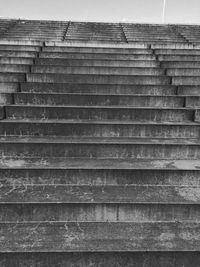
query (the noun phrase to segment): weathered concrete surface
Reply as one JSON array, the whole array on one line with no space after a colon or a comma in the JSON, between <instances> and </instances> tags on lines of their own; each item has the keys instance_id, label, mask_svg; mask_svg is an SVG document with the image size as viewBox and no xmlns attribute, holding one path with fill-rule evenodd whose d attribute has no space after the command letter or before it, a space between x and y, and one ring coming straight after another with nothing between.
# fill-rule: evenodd
<instances>
[{"instance_id":1,"label":"weathered concrete surface","mask_svg":"<svg viewBox=\"0 0 200 267\"><path fill-rule=\"evenodd\" d=\"M70 67L75 66L82 67L80 66L89 67L95 66L108 67L159 67L160 63L155 60L112 60L104 59L106 60L97 59L99 60L85 59L72 59L54 58L38 58L34 60L37 65L47 65L72 66Z\"/></svg>"},{"instance_id":2,"label":"weathered concrete surface","mask_svg":"<svg viewBox=\"0 0 200 267\"><path fill-rule=\"evenodd\" d=\"M85 66L81 67L75 67L55 66L45 66L35 65L31 67L31 72L34 73L45 73L66 74L86 74L103 75L101 74L110 75L127 75L125 76L132 75L139 75L143 76L148 75L164 75L164 70L160 68L148 68L138 67L140 68L134 67L129 68L123 67L124 68L116 67L118 68L106 67L89 67Z\"/></svg>"},{"instance_id":3,"label":"weathered concrete surface","mask_svg":"<svg viewBox=\"0 0 200 267\"><path fill-rule=\"evenodd\" d=\"M0 223L1 238L0 245L2 252L58 252L103 251L145 251L143 250L153 251L157 250L164 251L171 251L175 250L182 251L194 251L199 245L199 223L170 223L166 222L144 223L112 223L100 222L96 223L80 222L57 222L55 223ZM12 239L14 235L16 239Z\"/></svg>"},{"instance_id":4,"label":"weathered concrete surface","mask_svg":"<svg viewBox=\"0 0 200 267\"><path fill-rule=\"evenodd\" d=\"M94 95L88 94L80 94L82 93L77 94L73 93L74 94L61 94L51 93L47 94L39 93L24 93L20 92L14 94L14 100L17 105L21 104L42 105L83 105L87 106L91 105L114 106L122 106L127 105L125 106L144 107L183 107L185 102L185 98L186 97L170 95L172 96L166 96L136 95L125 95L119 94L121 95L112 94L114 95L108 94L98 94ZM199 100L191 98L186 98L188 104L189 106L188 100L192 104L195 100L197 104Z\"/></svg>"},{"instance_id":5,"label":"weathered concrete surface","mask_svg":"<svg viewBox=\"0 0 200 267\"><path fill-rule=\"evenodd\" d=\"M21 158L30 157L50 157L95 158L103 158L140 159L200 159L200 146L198 142L200 140L188 143L183 141L181 142L174 142L170 140L166 142L155 140L146 142L142 140L116 140L119 138L114 138L114 140L108 140L106 139L102 140L99 138L82 139L59 138L55 141L48 138L43 138L37 139L31 138L33 139L26 139L18 141L12 140L5 141L1 140L0 143L0 152L3 157L23 157Z\"/></svg>"},{"instance_id":6,"label":"weathered concrete surface","mask_svg":"<svg viewBox=\"0 0 200 267\"><path fill-rule=\"evenodd\" d=\"M18 64L19 67L21 64L24 65L32 65L33 63L33 58L29 58L21 57L23 58L17 57L1 57L0 60L0 64L7 64L11 65L13 64ZM9 66L11 67L13 66Z\"/></svg>"},{"instance_id":7,"label":"weathered concrete surface","mask_svg":"<svg viewBox=\"0 0 200 267\"><path fill-rule=\"evenodd\" d=\"M192 85L194 86L190 85L188 86L180 85L178 87L177 94L180 95L184 95L199 96L200 94L200 86L196 85L198 86Z\"/></svg>"},{"instance_id":8,"label":"weathered concrete surface","mask_svg":"<svg viewBox=\"0 0 200 267\"><path fill-rule=\"evenodd\" d=\"M147 222L158 221L164 221L169 222L173 221L194 222L199 222L200 218L200 212L199 205L195 204L166 204L149 203L145 204L141 203L140 204L110 203L94 204L96 203L80 203L82 202L74 203L40 203L38 204L29 202L29 204L20 204L18 203L0 204L0 218L2 223L7 221L14 222L32 222L30 221L40 222L51 221L49 222L64 221L99 222L139 222L143 221Z\"/></svg>"},{"instance_id":9,"label":"weathered concrete surface","mask_svg":"<svg viewBox=\"0 0 200 267\"><path fill-rule=\"evenodd\" d=\"M78 84L82 83L95 84L121 84L146 85L166 85L170 83L170 77L162 76L138 76L133 76L135 75L130 76L122 75L123 76L117 75L94 75L96 74L91 75L87 74L83 75L75 74L42 74L30 73L32 74L27 74L27 81L30 82L44 82L53 83L67 83Z\"/></svg>"},{"instance_id":10,"label":"weathered concrete surface","mask_svg":"<svg viewBox=\"0 0 200 267\"><path fill-rule=\"evenodd\" d=\"M17 105L13 106L5 106L6 110L7 118L16 119L35 119L46 120L50 119L71 120L99 120L103 121L110 120L122 120L130 122L143 122L147 121L154 122L186 122L194 120L194 115L195 111L189 108L143 108L120 106L121 107L114 106L108 107L104 106L48 106L42 105L38 106L34 105Z\"/></svg>"},{"instance_id":11,"label":"weathered concrete surface","mask_svg":"<svg viewBox=\"0 0 200 267\"><path fill-rule=\"evenodd\" d=\"M172 84L177 85L187 85L185 86L190 85L188 86L192 85L197 86L195 85L200 85L200 77L196 76L175 76L177 77L173 77L172 80Z\"/></svg>"},{"instance_id":12,"label":"weathered concrete surface","mask_svg":"<svg viewBox=\"0 0 200 267\"><path fill-rule=\"evenodd\" d=\"M9 158L1 160L0 179L1 184L12 186L13 185L19 186L27 184L32 185L83 185L94 186L117 185L123 186L134 185L175 186L179 187L184 186L195 187L199 187L200 183L200 170L198 160L174 160L168 161L160 160L140 160L145 166L140 165L138 161L134 160L133 161L127 160L126 162L121 159L111 159L107 160L99 159L98 160L92 159L88 160L80 159L75 159L80 165L75 168L72 161L61 159L54 159L54 163L46 158L41 160L37 159L31 159L27 158L21 159L7 159ZM38 164L38 168L36 168L36 164Z\"/></svg>"},{"instance_id":13,"label":"weathered concrete surface","mask_svg":"<svg viewBox=\"0 0 200 267\"><path fill-rule=\"evenodd\" d=\"M4 73L0 72L0 82L21 82L25 81L25 75L20 73Z\"/></svg>"},{"instance_id":14,"label":"weathered concrete surface","mask_svg":"<svg viewBox=\"0 0 200 267\"><path fill-rule=\"evenodd\" d=\"M58 83L54 84L50 83L27 82L25 83L21 83L21 92L29 92L52 93L72 93L91 94L126 94L130 95L135 94L160 95L174 95L176 92L176 86L168 85L127 85L113 84L115 85L109 84L83 84L85 83L77 84L68 84Z\"/></svg>"},{"instance_id":15,"label":"weathered concrete surface","mask_svg":"<svg viewBox=\"0 0 200 267\"><path fill-rule=\"evenodd\" d=\"M119 136L123 137L140 137L173 138L199 138L200 125L197 123L184 122L180 123L176 122L165 122L158 123L154 122L134 122L128 121L124 122L111 120L103 121L93 120L95 121L87 120L83 121L77 120L56 120L58 119L51 120L31 119L27 119L19 120L13 119L11 120L4 120L1 122L0 135L14 135L45 136L78 136L115 137Z\"/></svg>"},{"instance_id":16,"label":"weathered concrete surface","mask_svg":"<svg viewBox=\"0 0 200 267\"><path fill-rule=\"evenodd\" d=\"M85 46L85 45L81 47L79 43L79 47L61 46L47 46L42 48L42 51L45 52L56 52L79 53L99 53L118 54L152 54L152 52L150 49L140 48L130 48L132 47L127 48L126 46L122 48L122 46L120 49L120 46L110 47L91 47Z\"/></svg>"},{"instance_id":17,"label":"weathered concrete surface","mask_svg":"<svg viewBox=\"0 0 200 267\"><path fill-rule=\"evenodd\" d=\"M0 105L8 104L12 104L13 102L13 95L10 93L1 93L0 91Z\"/></svg>"},{"instance_id":18,"label":"weathered concrete surface","mask_svg":"<svg viewBox=\"0 0 200 267\"><path fill-rule=\"evenodd\" d=\"M3 106L0 106L0 120L4 119L5 117L5 110Z\"/></svg>"},{"instance_id":19,"label":"weathered concrete surface","mask_svg":"<svg viewBox=\"0 0 200 267\"><path fill-rule=\"evenodd\" d=\"M7 73L11 72L10 73L14 72L15 73L24 73L29 72L30 69L29 66L25 65L17 64L18 65L10 64L1 64L0 67L0 73L4 73L3 72Z\"/></svg>"},{"instance_id":20,"label":"weathered concrete surface","mask_svg":"<svg viewBox=\"0 0 200 267\"><path fill-rule=\"evenodd\" d=\"M133 185L125 186L111 186L107 185L101 186L87 186L83 185L79 186L59 185L14 185L10 185L1 186L0 191L0 203L22 203L26 204L31 203L70 203L117 203L128 203L132 204L139 203L160 204L200 204L200 187L195 187L183 186L179 187L175 186L158 186L146 185L131 186Z\"/></svg>"},{"instance_id":21,"label":"weathered concrete surface","mask_svg":"<svg viewBox=\"0 0 200 267\"><path fill-rule=\"evenodd\" d=\"M39 56L41 58L53 58L58 59L56 58L71 59L84 59L103 60L156 60L155 55L151 54L120 54L96 53L69 53L49 52L41 52ZM28 55L28 53L24 54L27 55ZM29 56L30 58L30 53Z\"/></svg>"},{"instance_id":22,"label":"weathered concrete surface","mask_svg":"<svg viewBox=\"0 0 200 267\"><path fill-rule=\"evenodd\" d=\"M9 57L24 58L34 58L38 55L37 54L36 52L22 51L0 51L0 56L3 57Z\"/></svg>"},{"instance_id":23,"label":"weathered concrete surface","mask_svg":"<svg viewBox=\"0 0 200 267\"><path fill-rule=\"evenodd\" d=\"M28 51L33 52L31 51L35 52L33 51L39 52L40 50L40 46L23 45L6 45L1 44L1 40L0 42L0 51L24 51L22 52Z\"/></svg>"},{"instance_id":24,"label":"weathered concrete surface","mask_svg":"<svg viewBox=\"0 0 200 267\"><path fill-rule=\"evenodd\" d=\"M89 253L24 253L13 253L11 258L9 254L3 253L0 257L0 262L2 267L47 267L45 266L52 267L68 266L71 267L86 267L90 266L95 267L108 267L106 266L115 267L129 267L127 266L136 267L144 267L145 265L149 267L153 267L157 266L162 267L181 267L179 266L190 267L191 265L194 267L199 267L200 256L198 252L141 252L113 253L109 252L95 253L91 252Z\"/></svg>"},{"instance_id":25,"label":"weathered concrete surface","mask_svg":"<svg viewBox=\"0 0 200 267\"><path fill-rule=\"evenodd\" d=\"M200 170L200 160L162 160L156 159L158 160L140 159L92 159L84 158L86 159L66 158L53 157L47 158L39 158L33 157L35 158L2 158L0 165L2 169L19 169L23 168L27 169L31 168L34 169L43 168L52 169L57 168L66 169L89 169L87 168L96 169L111 169L115 168L116 170L121 169L137 169L141 170L141 168L149 170L156 169L161 170L159 169L176 170Z\"/></svg>"}]
</instances>

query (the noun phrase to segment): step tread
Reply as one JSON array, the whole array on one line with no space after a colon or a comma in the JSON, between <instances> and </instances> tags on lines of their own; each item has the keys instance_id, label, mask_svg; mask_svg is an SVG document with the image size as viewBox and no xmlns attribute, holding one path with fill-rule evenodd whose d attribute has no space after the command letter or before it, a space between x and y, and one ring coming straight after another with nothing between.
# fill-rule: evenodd
<instances>
[{"instance_id":1,"label":"step tread","mask_svg":"<svg viewBox=\"0 0 200 267\"><path fill-rule=\"evenodd\" d=\"M81 143L88 144L141 144L168 145L191 145L200 146L200 139L192 138L149 138L119 137L92 137L94 136L88 137L49 137L18 137L9 136L5 137L0 137L0 143L29 143L58 144L62 143L65 144L73 144L71 143L78 144L83 144Z\"/></svg>"},{"instance_id":2,"label":"step tread","mask_svg":"<svg viewBox=\"0 0 200 267\"><path fill-rule=\"evenodd\" d=\"M17 119L13 119L9 118L11 119L5 119L0 122L1 124L12 123L16 124L19 123L25 123L23 124L30 123L49 124L91 124L96 125L94 124L108 125L112 125L110 124L117 125L147 125L154 126L158 125L175 126L200 126L200 124L197 122L188 121L182 122L175 121L174 123L173 121L167 122L166 121L160 122L156 122L151 121L147 122L136 122L132 121L112 120L108 120L104 121L98 120L91 120L63 119L20 119L22 120Z\"/></svg>"},{"instance_id":3,"label":"step tread","mask_svg":"<svg viewBox=\"0 0 200 267\"><path fill-rule=\"evenodd\" d=\"M2 157L0 164L0 169L95 169L93 170L102 169L120 169L151 170L200 170L200 160L161 160L139 159L106 159L74 158L61 158L57 157L45 158L7 158Z\"/></svg>"},{"instance_id":4,"label":"step tread","mask_svg":"<svg viewBox=\"0 0 200 267\"><path fill-rule=\"evenodd\" d=\"M105 106L91 105L87 106L81 105L52 105L34 104L36 105L30 104L14 104L12 105L6 105L6 107L11 108L50 108L57 109L61 108L61 109L65 108L84 109L120 109L124 110L128 109L135 110L174 110L183 110L187 111L196 110L200 109L200 108L196 107L141 107L123 106L115 105L109 106Z\"/></svg>"},{"instance_id":5,"label":"step tread","mask_svg":"<svg viewBox=\"0 0 200 267\"><path fill-rule=\"evenodd\" d=\"M119 93L115 94L111 93L75 93L68 93L62 92L64 93L50 92L32 92L26 91L28 92L22 91L24 92L15 92L14 95L27 95L46 96L72 96L93 96L91 97L99 96L118 97L138 97L159 98L179 98L181 99L187 97L197 97L193 95L177 95L173 94L165 95L159 95L141 94L125 94Z\"/></svg>"}]
</instances>

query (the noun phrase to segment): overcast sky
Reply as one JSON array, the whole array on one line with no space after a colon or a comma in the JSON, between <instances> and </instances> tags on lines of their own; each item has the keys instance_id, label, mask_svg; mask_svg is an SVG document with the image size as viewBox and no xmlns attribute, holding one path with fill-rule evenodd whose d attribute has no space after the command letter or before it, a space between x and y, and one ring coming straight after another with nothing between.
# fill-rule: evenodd
<instances>
[{"instance_id":1,"label":"overcast sky","mask_svg":"<svg viewBox=\"0 0 200 267\"><path fill-rule=\"evenodd\" d=\"M163 0L0 0L0 16L3 17L13 18L32 19L68 20L83 21L102 21L109 22L107 21L119 22L123 21L136 22L162 23L162 16ZM166 23L181 23L188 24L192 23L200 24L200 0L166 0Z\"/></svg>"}]
</instances>

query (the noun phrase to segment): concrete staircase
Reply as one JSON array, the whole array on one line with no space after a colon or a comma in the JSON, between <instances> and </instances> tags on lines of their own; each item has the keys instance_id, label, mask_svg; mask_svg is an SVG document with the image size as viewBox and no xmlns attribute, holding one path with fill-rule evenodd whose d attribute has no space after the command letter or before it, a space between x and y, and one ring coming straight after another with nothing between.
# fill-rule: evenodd
<instances>
[{"instance_id":1,"label":"concrete staircase","mask_svg":"<svg viewBox=\"0 0 200 267\"><path fill-rule=\"evenodd\" d=\"M200 245L200 121L200 48L191 42L171 27L157 27L153 39L148 39L156 26L140 26L143 30L136 32L135 25L121 25L117 28L121 33L116 41L115 25L108 25L104 35L103 24L96 25L90 24L86 30L92 34L82 41L85 23L67 23L62 43L43 39L36 40L40 35L34 35L33 40L22 40L18 30L18 40L11 40L11 32L0 40L0 168L0 267L7 267L128 267L199 267L200 259L199 249ZM162 29L168 33L159 39ZM131 35L143 36L134 41ZM75 37L78 42L72 43ZM71 30L76 25L76 31Z\"/></svg>"}]
</instances>

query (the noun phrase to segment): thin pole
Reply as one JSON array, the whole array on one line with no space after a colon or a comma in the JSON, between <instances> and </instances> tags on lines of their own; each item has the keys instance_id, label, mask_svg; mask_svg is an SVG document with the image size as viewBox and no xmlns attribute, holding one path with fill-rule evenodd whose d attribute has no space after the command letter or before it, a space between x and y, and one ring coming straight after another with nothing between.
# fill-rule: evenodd
<instances>
[{"instance_id":1,"label":"thin pole","mask_svg":"<svg viewBox=\"0 0 200 267\"><path fill-rule=\"evenodd\" d=\"M166 0L163 0L163 11L162 18L162 22L165 23L165 16L166 4Z\"/></svg>"}]
</instances>

